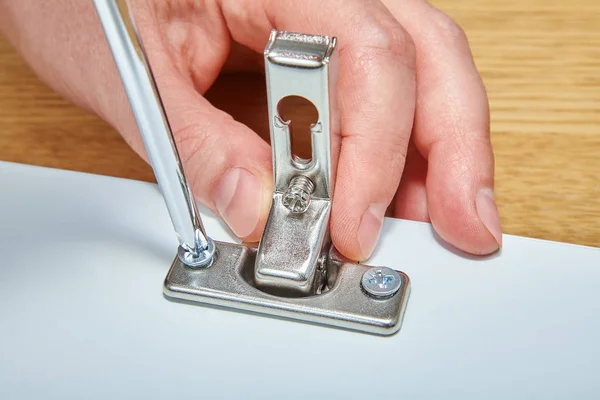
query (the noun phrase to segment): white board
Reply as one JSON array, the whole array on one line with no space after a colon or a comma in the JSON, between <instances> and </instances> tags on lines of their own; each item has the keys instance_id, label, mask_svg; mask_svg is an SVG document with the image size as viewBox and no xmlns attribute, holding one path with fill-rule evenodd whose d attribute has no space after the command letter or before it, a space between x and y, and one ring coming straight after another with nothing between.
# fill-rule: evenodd
<instances>
[{"instance_id":1,"label":"white board","mask_svg":"<svg viewBox=\"0 0 600 400\"><path fill-rule=\"evenodd\" d=\"M600 249L504 235L504 247L499 254L483 259L457 254L438 241L429 224L386 219L380 244L369 264L389 266L406 272L412 280L412 292L401 332L389 338L168 301L162 294L162 284L176 251L176 240L162 199L155 184L0 162L0 398L148 398L185 396L189 398L454 398L468 399L545 398L600 398ZM219 220L204 211L206 231L217 240L233 240Z\"/></svg>"}]
</instances>

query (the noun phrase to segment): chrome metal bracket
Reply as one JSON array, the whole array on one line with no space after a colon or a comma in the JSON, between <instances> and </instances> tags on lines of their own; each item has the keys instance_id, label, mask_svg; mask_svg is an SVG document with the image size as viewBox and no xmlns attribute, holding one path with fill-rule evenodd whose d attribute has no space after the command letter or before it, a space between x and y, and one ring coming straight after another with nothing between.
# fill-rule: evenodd
<instances>
[{"instance_id":1,"label":"chrome metal bracket","mask_svg":"<svg viewBox=\"0 0 600 400\"><path fill-rule=\"evenodd\" d=\"M336 79L335 38L278 31L273 31L265 51L271 137L275 185L270 213L259 247L214 242L206 235L190 189L152 73L125 2L118 0L93 0L122 80L180 243L178 254L164 282L164 294L169 298L185 300L384 335L392 334L400 328L410 289L409 279L405 274L388 268L364 266L345 259L332 247L328 229L339 143L337 114L334 94ZM276 110L280 100L291 95L301 96L311 101L318 109L318 122L311 128L312 160L302 160L292 155L289 122L282 119Z\"/></svg>"},{"instance_id":2,"label":"chrome metal bracket","mask_svg":"<svg viewBox=\"0 0 600 400\"><path fill-rule=\"evenodd\" d=\"M190 269L178 259L175 260L165 280L164 294L172 298L202 303L324 325L382 335L389 335L397 332L400 328L410 290L408 277L400 272L399 290L392 296L380 299L371 296L365 292L361 285L361 278L372 271L372 267L357 264L344 259L332 247L328 259L328 264L335 269L335 275L331 277L331 286L327 292L318 295L303 297L285 297L266 293L257 288L254 279L254 272L256 249L247 246L216 242L217 256L210 269Z\"/></svg>"},{"instance_id":3,"label":"chrome metal bracket","mask_svg":"<svg viewBox=\"0 0 600 400\"><path fill-rule=\"evenodd\" d=\"M331 145L335 132L334 104L330 100L330 94L335 92L337 54L335 53L336 39L322 36L273 31L264 53L267 82L268 104L275 187L270 212L257 254L255 273L255 284L263 290L290 296L303 296L317 294L323 289L326 277L326 269L322 261L330 243L328 229L333 191ZM312 158L308 161L292 155L290 121L282 120L278 108L279 102L289 96L299 96L311 101L318 111L318 120L311 128Z\"/></svg>"}]
</instances>

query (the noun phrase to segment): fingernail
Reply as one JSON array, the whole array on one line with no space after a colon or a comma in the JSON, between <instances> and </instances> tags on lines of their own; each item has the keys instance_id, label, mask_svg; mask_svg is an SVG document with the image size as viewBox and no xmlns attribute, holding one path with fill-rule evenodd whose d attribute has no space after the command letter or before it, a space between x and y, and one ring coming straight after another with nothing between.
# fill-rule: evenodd
<instances>
[{"instance_id":1,"label":"fingernail","mask_svg":"<svg viewBox=\"0 0 600 400\"><path fill-rule=\"evenodd\" d=\"M262 187L261 180L253 174L242 168L233 168L227 172L215 192L214 199L215 205L219 213L228 225L238 237L243 238L249 236L256 228L260 218Z\"/></svg>"},{"instance_id":2,"label":"fingernail","mask_svg":"<svg viewBox=\"0 0 600 400\"><path fill-rule=\"evenodd\" d=\"M487 188L484 188L479 191L476 198L476 209L480 219L488 230L493 235L500 248L502 245L502 233L499 214L494 198L494 194L492 190Z\"/></svg>"},{"instance_id":3,"label":"fingernail","mask_svg":"<svg viewBox=\"0 0 600 400\"><path fill-rule=\"evenodd\" d=\"M383 220L387 205L379 203L372 203L367 209L363 215L358 230L357 237L363 259L366 259L370 257L375 247L382 227Z\"/></svg>"}]
</instances>

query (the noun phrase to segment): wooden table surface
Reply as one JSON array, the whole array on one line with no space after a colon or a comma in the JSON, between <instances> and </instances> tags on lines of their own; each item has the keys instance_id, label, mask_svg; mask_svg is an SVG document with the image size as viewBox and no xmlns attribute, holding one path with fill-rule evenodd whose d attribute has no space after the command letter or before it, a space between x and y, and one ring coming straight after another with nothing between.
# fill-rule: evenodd
<instances>
[{"instance_id":1,"label":"wooden table surface","mask_svg":"<svg viewBox=\"0 0 600 400\"><path fill-rule=\"evenodd\" d=\"M434 0L433 4L450 14L467 31L475 58L488 90L492 113L492 136L496 157L496 194L505 233L594 246L600 246L600 1L594 0ZM152 181L152 171L107 124L67 103L38 80L5 40L0 37L0 160L10 161ZM219 88L240 83L240 77L227 77L219 80L207 96L217 105L225 107L238 119L257 131L266 132L266 101L263 86L259 79L233 106L219 96Z\"/></svg>"}]
</instances>

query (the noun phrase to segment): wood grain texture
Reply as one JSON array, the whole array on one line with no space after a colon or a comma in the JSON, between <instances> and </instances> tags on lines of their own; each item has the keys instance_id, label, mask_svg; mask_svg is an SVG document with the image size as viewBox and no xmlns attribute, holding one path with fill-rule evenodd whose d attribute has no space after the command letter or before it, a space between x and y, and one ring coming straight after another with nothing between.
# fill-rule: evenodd
<instances>
[{"instance_id":1,"label":"wood grain texture","mask_svg":"<svg viewBox=\"0 0 600 400\"><path fill-rule=\"evenodd\" d=\"M467 32L476 62L486 84L492 111L492 136L496 157L496 191L504 232L512 234L600 247L600 1L590 0L434 0L433 4L450 14ZM4 160L150 181L154 180L151 169L133 152L113 129L96 117L86 114L63 100L39 81L6 41L0 38L0 160ZM267 133L264 85L261 78L243 81L246 86L234 103L221 95L223 89L243 82L238 75L221 78L207 95L214 104L228 110L238 119L263 135Z\"/></svg>"}]
</instances>

